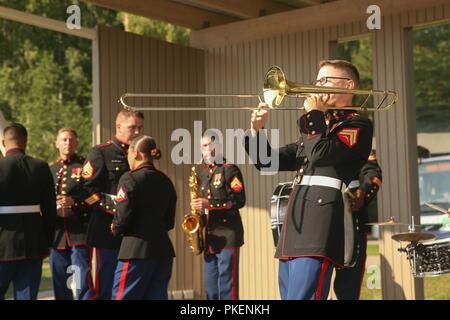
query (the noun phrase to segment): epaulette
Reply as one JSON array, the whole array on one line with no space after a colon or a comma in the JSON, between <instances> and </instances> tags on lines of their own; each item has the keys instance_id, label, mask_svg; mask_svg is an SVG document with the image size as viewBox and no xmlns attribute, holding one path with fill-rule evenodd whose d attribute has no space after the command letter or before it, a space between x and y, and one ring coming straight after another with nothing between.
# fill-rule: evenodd
<instances>
[{"instance_id":1,"label":"epaulette","mask_svg":"<svg viewBox=\"0 0 450 320\"><path fill-rule=\"evenodd\" d=\"M234 163L227 161L223 163L224 168L225 167L229 167L234 166Z\"/></svg>"},{"instance_id":2,"label":"epaulette","mask_svg":"<svg viewBox=\"0 0 450 320\"><path fill-rule=\"evenodd\" d=\"M95 147L100 148L106 147L111 145L112 143L111 139L110 141L104 142L106 143L96 145Z\"/></svg>"}]
</instances>

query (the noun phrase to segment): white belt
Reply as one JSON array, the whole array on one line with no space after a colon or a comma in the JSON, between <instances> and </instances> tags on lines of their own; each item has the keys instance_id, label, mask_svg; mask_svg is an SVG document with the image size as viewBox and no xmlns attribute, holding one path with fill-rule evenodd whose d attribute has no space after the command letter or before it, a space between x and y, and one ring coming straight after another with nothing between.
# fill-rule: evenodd
<instances>
[{"instance_id":1,"label":"white belt","mask_svg":"<svg viewBox=\"0 0 450 320\"><path fill-rule=\"evenodd\" d=\"M0 206L0 214L11 214L30 213L40 213L40 205L27 205L25 206Z\"/></svg>"},{"instance_id":2,"label":"white belt","mask_svg":"<svg viewBox=\"0 0 450 320\"><path fill-rule=\"evenodd\" d=\"M299 185L316 186L321 186L334 188L343 192L345 191L346 187L345 183L344 183L340 180L335 178L323 176L314 176L306 175L302 177L302 179Z\"/></svg>"},{"instance_id":3,"label":"white belt","mask_svg":"<svg viewBox=\"0 0 450 320\"><path fill-rule=\"evenodd\" d=\"M359 187L360 185L360 184L359 180L354 180L352 181L351 181L348 187L349 189L353 189Z\"/></svg>"}]
</instances>

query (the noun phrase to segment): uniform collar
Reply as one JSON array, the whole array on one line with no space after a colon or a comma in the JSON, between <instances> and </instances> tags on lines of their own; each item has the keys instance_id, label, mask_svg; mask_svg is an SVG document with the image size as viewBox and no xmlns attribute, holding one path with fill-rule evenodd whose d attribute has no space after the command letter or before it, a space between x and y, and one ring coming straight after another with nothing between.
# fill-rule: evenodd
<instances>
[{"instance_id":1,"label":"uniform collar","mask_svg":"<svg viewBox=\"0 0 450 320\"><path fill-rule=\"evenodd\" d=\"M203 164L206 168L210 169L213 169L217 167L223 166L226 162L226 160L227 159L223 158L223 162L222 163L218 163L214 162L213 164L206 164L203 160Z\"/></svg>"},{"instance_id":2,"label":"uniform collar","mask_svg":"<svg viewBox=\"0 0 450 320\"><path fill-rule=\"evenodd\" d=\"M58 161L59 163L64 164L69 164L74 162L78 162L76 161L80 159L79 158L77 154L76 153L72 155L69 159L65 160L64 160L60 158Z\"/></svg>"},{"instance_id":3,"label":"uniform collar","mask_svg":"<svg viewBox=\"0 0 450 320\"><path fill-rule=\"evenodd\" d=\"M10 149L6 152L5 157L10 156L17 154L25 154L24 150L23 150L20 148L14 148Z\"/></svg>"},{"instance_id":4,"label":"uniform collar","mask_svg":"<svg viewBox=\"0 0 450 320\"><path fill-rule=\"evenodd\" d=\"M119 146L123 151L127 152L129 148L129 145L125 143L121 142L115 137L114 136L113 141L117 146Z\"/></svg>"},{"instance_id":5,"label":"uniform collar","mask_svg":"<svg viewBox=\"0 0 450 320\"><path fill-rule=\"evenodd\" d=\"M130 172L134 172L144 168L153 169L155 169L155 167L153 163L147 162L145 163L143 163L136 168L130 171Z\"/></svg>"},{"instance_id":6,"label":"uniform collar","mask_svg":"<svg viewBox=\"0 0 450 320\"><path fill-rule=\"evenodd\" d=\"M331 119L333 119L338 120L342 118L346 118L355 114L356 112L357 114L356 110L338 109L331 109L333 110L328 110L325 115Z\"/></svg>"}]
</instances>

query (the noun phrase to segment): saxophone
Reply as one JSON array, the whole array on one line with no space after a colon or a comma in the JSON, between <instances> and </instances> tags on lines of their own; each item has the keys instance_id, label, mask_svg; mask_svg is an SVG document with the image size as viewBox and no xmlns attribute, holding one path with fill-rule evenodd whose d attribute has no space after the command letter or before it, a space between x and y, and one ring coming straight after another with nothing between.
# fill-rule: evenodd
<instances>
[{"instance_id":1,"label":"saxophone","mask_svg":"<svg viewBox=\"0 0 450 320\"><path fill-rule=\"evenodd\" d=\"M196 256L202 253L204 249L204 226L201 217L201 210L192 208L190 214L185 215L182 223L182 227L188 236L188 240L192 251ZM198 178L195 167L192 167L191 174L189 178L190 198L191 201L199 197L199 185Z\"/></svg>"}]
</instances>

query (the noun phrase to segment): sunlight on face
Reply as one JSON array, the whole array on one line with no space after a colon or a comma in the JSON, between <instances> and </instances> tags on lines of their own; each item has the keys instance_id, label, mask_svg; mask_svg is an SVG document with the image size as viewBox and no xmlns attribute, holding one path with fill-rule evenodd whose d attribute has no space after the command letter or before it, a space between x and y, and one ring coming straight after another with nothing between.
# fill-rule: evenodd
<instances>
[{"instance_id":1,"label":"sunlight on face","mask_svg":"<svg viewBox=\"0 0 450 320\"><path fill-rule=\"evenodd\" d=\"M60 155L68 156L69 157L73 155L74 154L78 144L78 140L74 134L68 131L64 131L59 134L56 141L56 147L59 151Z\"/></svg>"},{"instance_id":2,"label":"sunlight on face","mask_svg":"<svg viewBox=\"0 0 450 320\"><path fill-rule=\"evenodd\" d=\"M321 67L319 71L316 79L319 80L323 78L327 77L350 78L346 71L329 65ZM351 104L352 94L329 94L329 98L326 105L333 106L347 106ZM345 79L337 79L329 78L326 83L325 83L320 86L328 87L349 88L353 88L353 81Z\"/></svg>"},{"instance_id":3,"label":"sunlight on face","mask_svg":"<svg viewBox=\"0 0 450 320\"><path fill-rule=\"evenodd\" d=\"M140 135L142 131L143 123L142 124L142 119L138 117L124 117L120 119L119 120L116 127L118 136L123 142L127 142L128 143L133 139Z\"/></svg>"}]
</instances>

